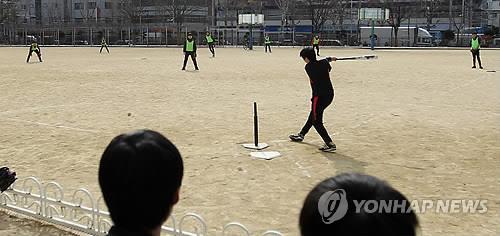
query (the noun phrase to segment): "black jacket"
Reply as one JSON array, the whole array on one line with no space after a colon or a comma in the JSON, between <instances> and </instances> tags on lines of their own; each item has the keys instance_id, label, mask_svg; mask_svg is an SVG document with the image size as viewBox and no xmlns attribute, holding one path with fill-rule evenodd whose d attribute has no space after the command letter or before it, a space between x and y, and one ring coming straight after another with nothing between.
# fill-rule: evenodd
<instances>
[{"instance_id":1,"label":"black jacket","mask_svg":"<svg viewBox=\"0 0 500 236\"><path fill-rule=\"evenodd\" d=\"M143 232L135 232L122 228L116 226L112 226L110 230L107 235L108 236L153 236L149 233Z\"/></svg>"}]
</instances>

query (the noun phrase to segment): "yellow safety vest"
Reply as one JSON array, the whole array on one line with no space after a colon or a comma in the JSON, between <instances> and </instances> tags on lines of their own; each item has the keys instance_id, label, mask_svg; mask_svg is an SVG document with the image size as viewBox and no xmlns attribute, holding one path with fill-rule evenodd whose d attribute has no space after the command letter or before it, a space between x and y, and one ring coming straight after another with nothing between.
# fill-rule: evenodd
<instances>
[{"instance_id":1,"label":"yellow safety vest","mask_svg":"<svg viewBox=\"0 0 500 236\"><path fill-rule=\"evenodd\" d=\"M313 43L313 45L318 45L320 40L318 39L320 38L314 38Z\"/></svg>"},{"instance_id":2,"label":"yellow safety vest","mask_svg":"<svg viewBox=\"0 0 500 236\"><path fill-rule=\"evenodd\" d=\"M207 35L209 36L206 36L207 42L209 43L213 43L214 41L211 35Z\"/></svg>"},{"instance_id":3,"label":"yellow safety vest","mask_svg":"<svg viewBox=\"0 0 500 236\"><path fill-rule=\"evenodd\" d=\"M194 40L191 41L191 42L187 40L186 43L186 51L189 52L193 52L194 50Z\"/></svg>"},{"instance_id":4,"label":"yellow safety vest","mask_svg":"<svg viewBox=\"0 0 500 236\"><path fill-rule=\"evenodd\" d=\"M471 42L472 49L479 49L480 47L479 39L477 37L476 39L472 39Z\"/></svg>"}]
</instances>

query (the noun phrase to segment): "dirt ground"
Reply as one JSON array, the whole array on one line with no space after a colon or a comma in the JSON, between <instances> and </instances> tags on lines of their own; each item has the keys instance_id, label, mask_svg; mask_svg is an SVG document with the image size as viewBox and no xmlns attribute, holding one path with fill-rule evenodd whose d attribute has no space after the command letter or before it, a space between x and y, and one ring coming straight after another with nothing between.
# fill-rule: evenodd
<instances>
[{"instance_id":1,"label":"dirt ground","mask_svg":"<svg viewBox=\"0 0 500 236\"><path fill-rule=\"evenodd\" d=\"M288 135L299 131L309 112L310 89L303 62L298 56L300 48L274 48L273 54L264 54L262 47L252 52L234 48L218 49L216 59L209 58L208 48L201 48L198 56L200 71L194 72L191 63L187 72L180 71L183 56L180 49L140 48L111 48L111 54L98 54L98 48L43 48L44 63L25 63L27 48L0 48L0 165L6 165L17 171L20 177L36 176L45 181L57 181L69 190L83 187L98 195L97 171L100 156L111 139L120 133L143 128L154 129L164 134L178 146L185 160L185 173L181 200L174 210L175 216L194 211L206 219L210 232L220 234L223 225L233 221L241 222L253 232L261 233L272 228L288 235L298 235L298 216L304 199L310 189L321 180L343 172L358 172L370 174L386 180L410 199L488 199L488 212L481 214L440 214L429 212L418 214L422 235L500 235L500 102L500 50L483 50L481 54L485 68L495 73L471 69L471 58L468 50L412 50L374 51L380 58L375 61L344 61L334 63L332 74L335 90L334 104L325 112L325 125L333 136L338 148L337 154L324 154L316 149L323 143L313 129L303 144L287 142ZM255 160L239 144L252 141L252 104L258 101L261 136L261 140L270 144L269 150L281 152L282 156L271 161ZM367 49L323 49L322 55L345 56L371 54Z\"/></svg>"}]
</instances>

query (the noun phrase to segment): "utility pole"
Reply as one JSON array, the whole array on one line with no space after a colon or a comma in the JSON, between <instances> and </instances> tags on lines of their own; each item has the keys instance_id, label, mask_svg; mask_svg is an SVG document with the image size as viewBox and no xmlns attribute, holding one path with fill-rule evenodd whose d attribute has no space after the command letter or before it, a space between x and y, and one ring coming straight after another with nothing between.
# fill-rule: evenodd
<instances>
[{"instance_id":1,"label":"utility pole","mask_svg":"<svg viewBox=\"0 0 500 236\"><path fill-rule=\"evenodd\" d=\"M353 21L354 23L353 18L353 0L350 0L350 34L348 40L348 44L351 45L351 41L353 33Z\"/></svg>"},{"instance_id":2,"label":"utility pole","mask_svg":"<svg viewBox=\"0 0 500 236\"><path fill-rule=\"evenodd\" d=\"M452 1L454 0L449 0L449 29L451 32L452 28L452 6L453 2Z\"/></svg>"},{"instance_id":3,"label":"utility pole","mask_svg":"<svg viewBox=\"0 0 500 236\"><path fill-rule=\"evenodd\" d=\"M462 23L461 27L464 28L465 22L465 0L462 0L462 12L461 16L462 20L461 18Z\"/></svg>"}]
</instances>

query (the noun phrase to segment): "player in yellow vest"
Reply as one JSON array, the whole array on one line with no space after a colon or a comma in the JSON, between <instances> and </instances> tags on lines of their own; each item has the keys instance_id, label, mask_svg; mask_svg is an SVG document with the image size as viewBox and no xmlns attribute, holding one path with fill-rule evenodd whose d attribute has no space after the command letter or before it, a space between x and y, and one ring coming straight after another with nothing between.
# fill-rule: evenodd
<instances>
[{"instance_id":1,"label":"player in yellow vest","mask_svg":"<svg viewBox=\"0 0 500 236\"><path fill-rule=\"evenodd\" d=\"M471 68L476 68L476 57L479 64L479 68L482 69L483 69L482 64L481 66L480 51L480 40L478 37L476 32L475 31L472 35L471 44L471 51L473 59L473 67Z\"/></svg>"},{"instance_id":2,"label":"player in yellow vest","mask_svg":"<svg viewBox=\"0 0 500 236\"><path fill-rule=\"evenodd\" d=\"M269 52L272 53L271 46L271 41L269 36L267 34L265 37L265 50L266 54L269 48Z\"/></svg>"},{"instance_id":3,"label":"player in yellow vest","mask_svg":"<svg viewBox=\"0 0 500 236\"><path fill-rule=\"evenodd\" d=\"M215 55L214 40L210 32L207 32L206 34L206 38L207 44L211 53L212 53L212 56L215 57Z\"/></svg>"},{"instance_id":4,"label":"player in yellow vest","mask_svg":"<svg viewBox=\"0 0 500 236\"><path fill-rule=\"evenodd\" d=\"M316 49L317 51L317 56L320 56L319 52L320 52L319 46L320 42L319 36L317 34L313 39L312 43L313 45L313 49Z\"/></svg>"},{"instance_id":5,"label":"player in yellow vest","mask_svg":"<svg viewBox=\"0 0 500 236\"><path fill-rule=\"evenodd\" d=\"M106 49L109 55L109 51L107 43L105 38L103 37L101 41L101 44L100 53L102 53L103 48L107 48Z\"/></svg>"},{"instance_id":6,"label":"player in yellow vest","mask_svg":"<svg viewBox=\"0 0 500 236\"><path fill-rule=\"evenodd\" d=\"M36 53L38 57L40 62L42 62L41 54L41 50L36 40L35 40L31 43L28 56L26 62L29 63L30 58L33 52L35 52Z\"/></svg>"},{"instance_id":7,"label":"player in yellow vest","mask_svg":"<svg viewBox=\"0 0 500 236\"><path fill-rule=\"evenodd\" d=\"M188 35L183 47L183 51L185 55L182 70L185 70L189 56L191 56L191 58L195 67L195 70L199 70L196 59L196 54L197 48L196 43L191 33L188 33Z\"/></svg>"}]
</instances>

